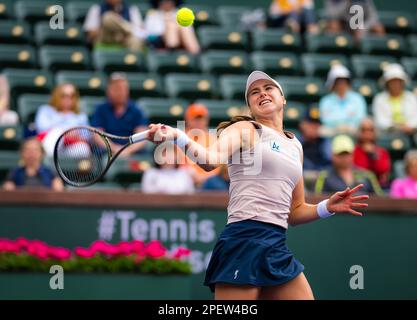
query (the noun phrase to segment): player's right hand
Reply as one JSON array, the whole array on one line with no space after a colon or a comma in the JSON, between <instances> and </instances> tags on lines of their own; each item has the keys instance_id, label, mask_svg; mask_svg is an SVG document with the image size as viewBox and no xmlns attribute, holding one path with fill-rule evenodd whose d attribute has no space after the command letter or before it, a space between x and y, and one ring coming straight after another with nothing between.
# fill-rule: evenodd
<instances>
[{"instance_id":1,"label":"player's right hand","mask_svg":"<svg viewBox=\"0 0 417 320\"><path fill-rule=\"evenodd\" d=\"M159 144L165 141L174 141L177 137L178 136L177 129L171 127L163 124L158 123L160 124L150 124L149 127L148 140L156 144Z\"/></svg>"}]
</instances>

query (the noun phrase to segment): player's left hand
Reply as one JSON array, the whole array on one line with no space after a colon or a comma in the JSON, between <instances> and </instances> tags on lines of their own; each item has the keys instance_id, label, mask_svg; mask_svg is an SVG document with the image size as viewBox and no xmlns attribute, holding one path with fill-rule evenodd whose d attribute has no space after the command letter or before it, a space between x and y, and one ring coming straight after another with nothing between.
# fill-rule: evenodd
<instances>
[{"instance_id":1,"label":"player's left hand","mask_svg":"<svg viewBox=\"0 0 417 320\"><path fill-rule=\"evenodd\" d=\"M362 200L366 200L370 196L366 195L353 196L353 194L360 190L365 185L360 184L351 189L348 187L343 191L337 192L330 197L327 203L327 207L328 211L338 213L349 213L356 216L361 216L364 215L353 208L361 208L369 206L367 203L362 202Z\"/></svg>"}]
</instances>

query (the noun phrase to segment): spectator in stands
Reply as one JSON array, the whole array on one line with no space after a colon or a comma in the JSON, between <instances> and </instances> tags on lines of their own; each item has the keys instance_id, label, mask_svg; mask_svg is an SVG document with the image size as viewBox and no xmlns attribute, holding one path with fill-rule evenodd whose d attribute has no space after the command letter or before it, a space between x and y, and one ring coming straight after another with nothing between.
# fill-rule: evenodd
<instances>
[{"instance_id":1,"label":"spectator in stands","mask_svg":"<svg viewBox=\"0 0 417 320\"><path fill-rule=\"evenodd\" d=\"M376 175L380 184L383 188L389 188L389 176L391 169L391 162L389 152L376 144L376 131L373 120L369 118L366 118L361 121L357 138L357 143L354 150L353 155L354 164L358 167L371 171Z\"/></svg>"},{"instance_id":2,"label":"spectator in stands","mask_svg":"<svg viewBox=\"0 0 417 320\"><path fill-rule=\"evenodd\" d=\"M194 30L193 26L185 27L180 27L176 20L176 16L177 8L182 1L175 0L152 0L151 3L154 9L149 11L145 19L145 28L148 36L147 40L150 47L161 49L161 48L174 49L178 49L182 48L193 54L198 54L200 51L200 46Z\"/></svg>"},{"instance_id":3,"label":"spectator in stands","mask_svg":"<svg viewBox=\"0 0 417 320\"><path fill-rule=\"evenodd\" d=\"M168 143L164 143L156 147L154 152L155 162L155 167L145 171L142 181L142 188L144 193L184 194L190 194L195 192L192 169L185 167L181 167L178 163L177 155L178 149L174 147L174 145Z\"/></svg>"},{"instance_id":4,"label":"spectator in stands","mask_svg":"<svg viewBox=\"0 0 417 320\"><path fill-rule=\"evenodd\" d=\"M405 89L405 85L410 81L407 75L401 65L397 64L390 64L385 69L382 78L380 79L381 83L385 90L374 97L372 105L375 122L377 128L383 130L399 131L409 135L413 134L417 128L417 100L413 93Z\"/></svg>"},{"instance_id":5,"label":"spectator in stands","mask_svg":"<svg viewBox=\"0 0 417 320\"><path fill-rule=\"evenodd\" d=\"M316 20L314 12L314 0L273 0L270 6L267 21L267 26L271 28L277 28L288 27L293 32L299 33L305 30L310 33L318 33L319 29Z\"/></svg>"},{"instance_id":6,"label":"spectator in stands","mask_svg":"<svg viewBox=\"0 0 417 320\"><path fill-rule=\"evenodd\" d=\"M136 5L129 5L123 0L106 0L98 4L93 4L88 11L84 24L84 29L87 34L88 40L95 44L96 48L127 48L136 51L141 50L146 36L140 11Z\"/></svg>"},{"instance_id":7,"label":"spectator in stands","mask_svg":"<svg viewBox=\"0 0 417 320\"><path fill-rule=\"evenodd\" d=\"M88 125L88 116L84 113L80 112L79 102L80 96L77 88L74 84L64 83L57 86L53 89L49 103L39 107L35 117L35 127L39 138L42 142L42 144L47 156L52 156L55 143L60 134L69 127L83 125Z\"/></svg>"},{"instance_id":8,"label":"spectator in stands","mask_svg":"<svg viewBox=\"0 0 417 320\"><path fill-rule=\"evenodd\" d=\"M8 82L6 77L0 74L0 125L14 125L18 124L19 119L17 114L15 111L9 110L9 104L10 98L9 87Z\"/></svg>"},{"instance_id":9,"label":"spectator in stands","mask_svg":"<svg viewBox=\"0 0 417 320\"><path fill-rule=\"evenodd\" d=\"M330 33L339 33L344 31L348 31L353 34L354 40L357 42L369 32L378 35L385 35L385 27L380 23L375 6L372 0L325 0L324 4L326 19L326 31ZM364 20L362 26L359 20L362 15L358 13L357 18L353 15L356 11L355 9L353 14L350 12L350 8L355 5L360 6L363 10L363 16ZM359 28L355 28L357 24ZM355 24L355 27L351 24Z\"/></svg>"},{"instance_id":10,"label":"spectator in stands","mask_svg":"<svg viewBox=\"0 0 417 320\"><path fill-rule=\"evenodd\" d=\"M360 191L364 193L374 193L380 195L384 194L375 176L372 172L354 167L353 160L354 143L350 137L346 135L337 135L332 142L332 151L333 155L332 159L333 165L331 169L321 172L316 182L315 191L317 193L330 193L339 190L343 190L349 187L353 187L358 184L364 184L364 187Z\"/></svg>"},{"instance_id":11,"label":"spectator in stands","mask_svg":"<svg viewBox=\"0 0 417 320\"><path fill-rule=\"evenodd\" d=\"M21 165L10 171L3 186L4 190L14 190L18 188L48 188L57 191L62 191L64 187L61 179L56 176L54 172L42 164L44 154L41 143L35 136L23 142L21 149Z\"/></svg>"},{"instance_id":12,"label":"spectator in stands","mask_svg":"<svg viewBox=\"0 0 417 320\"><path fill-rule=\"evenodd\" d=\"M229 189L230 182L230 178L228 174L228 169L226 164L220 166L220 172L217 174L210 177L203 183L202 187L202 191L228 191Z\"/></svg>"},{"instance_id":13,"label":"spectator in stands","mask_svg":"<svg viewBox=\"0 0 417 320\"><path fill-rule=\"evenodd\" d=\"M417 199L417 150L409 150L404 157L406 177L402 178L398 178L394 180L391 186L390 196L394 198L412 198Z\"/></svg>"},{"instance_id":14,"label":"spectator in stands","mask_svg":"<svg viewBox=\"0 0 417 320\"><path fill-rule=\"evenodd\" d=\"M355 134L360 122L366 115L366 102L362 95L352 90L350 82L351 78L349 70L345 66L338 64L332 66L328 74L326 85L327 89L331 92L320 99L319 105L320 113L320 117L322 124L322 134L326 136L334 136L335 134L342 133Z\"/></svg>"},{"instance_id":15,"label":"spectator in stands","mask_svg":"<svg viewBox=\"0 0 417 320\"><path fill-rule=\"evenodd\" d=\"M330 139L320 136L320 129L321 125L319 113L319 108L312 106L306 110L304 117L300 123L299 126L301 133L300 141L303 147L304 159L303 164L304 170L321 170L327 168L331 165L331 158L332 156Z\"/></svg>"},{"instance_id":16,"label":"spectator in stands","mask_svg":"<svg viewBox=\"0 0 417 320\"><path fill-rule=\"evenodd\" d=\"M202 104L195 104L195 103L188 106L185 113L185 131L190 138L202 145L206 147L210 145L215 141L216 137L210 134L208 129L209 121L209 112L207 108ZM204 181L210 177L214 175L219 173L219 169L208 172L203 169L199 166L193 162L186 156L183 160L187 165L193 169L195 182L197 186L201 186Z\"/></svg>"},{"instance_id":17,"label":"spectator in stands","mask_svg":"<svg viewBox=\"0 0 417 320\"><path fill-rule=\"evenodd\" d=\"M129 83L125 73L114 73L110 75L107 87L107 98L104 103L97 105L96 109L92 117L91 122L92 126L96 127L108 133L119 136L129 136L133 134L147 129L148 121L143 111L134 101L130 100L129 94ZM128 156L141 150L145 146L145 142L141 142L133 145L123 151L121 155ZM109 142L113 152L117 152L123 145L116 142Z\"/></svg>"}]
</instances>

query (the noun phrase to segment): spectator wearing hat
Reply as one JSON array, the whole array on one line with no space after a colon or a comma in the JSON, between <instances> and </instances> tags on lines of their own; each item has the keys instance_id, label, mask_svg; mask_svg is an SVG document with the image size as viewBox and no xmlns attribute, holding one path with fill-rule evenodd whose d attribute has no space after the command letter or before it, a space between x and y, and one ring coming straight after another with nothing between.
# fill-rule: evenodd
<instances>
[{"instance_id":1,"label":"spectator wearing hat","mask_svg":"<svg viewBox=\"0 0 417 320\"><path fill-rule=\"evenodd\" d=\"M146 34L139 8L135 5L129 5L123 0L106 0L98 4L93 4L88 11L83 27L89 41L94 43L97 48L126 48L137 51L142 49Z\"/></svg>"},{"instance_id":2,"label":"spectator wearing hat","mask_svg":"<svg viewBox=\"0 0 417 320\"><path fill-rule=\"evenodd\" d=\"M185 112L184 119L185 117L185 132L188 136L190 138L197 142L202 146L207 147L214 143L216 139L215 135L210 133L208 128L209 124L209 112L206 106L202 104L196 103L189 105ZM192 168L195 174L194 175L195 182L197 186L201 186L208 178L219 173L219 169L216 169L209 172L206 171L199 166L193 162L187 157L184 158L184 163Z\"/></svg>"},{"instance_id":3,"label":"spectator wearing hat","mask_svg":"<svg viewBox=\"0 0 417 320\"><path fill-rule=\"evenodd\" d=\"M194 30L193 26L186 27L182 27L177 23L176 18L177 8L183 2L178 0L152 0L151 2L153 9L148 11L145 20L145 28L147 35L147 39L149 46L159 49L184 49L193 54L198 54L200 51L200 46Z\"/></svg>"},{"instance_id":4,"label":"spectator wearing hat","mask_svg":"<svg viewBox=\"0 0 417 320\"><path fill-rule=\"evenodd\" d=\"M376 175L380 184L384 189L389 187L389 176L391 169L391 161L389 153L387 150L381 147L376 144L376 129L373 120L370 118L364 118L359 127L357 138L357 143L354 150L353 155L354 164L358 167L371 171Z\"/></svg>"},{"instance_id":5,"label":"spectator wearing hat","mask_svg":"<svg viewBox=\"0 0 417 320\"><path fill-rule=\"evenodd\" d=\"M300 123L299 126L301 133L300 141L303 147L304 160L303 164L304 170L321 170L331 166L331 146L330 139L321 136L320 133L321 122L320 121L319 110L315 105L306 110L304 117Z\"/></svg>"},{"instance_id":6,"label":"spectator wearing hat","mask_svg":"<svg viewBox=\"0 0 417 320\"><path fill-rule=\"evenodd\" d=\"M348 135L337 135L332 142L332 168L321 172L316 182L315 189L315 193L331 193L340 190L353 187L358 184L364 184L364 186L361 190L361 192L382 195L384 194L375 176L372 172L363 169L355 168L353 161L354 142Z\"/></svg>"},{"instance_id":7,"label":"spectator wearing hat","mask_svg":"<svg viewBox=\"0 0 417 320\"><path fill-rule=\"evenodd\" d=\"M331 92L320 99L319 103L320 115L320 119L322 123L322 134L328 136L333 136L340 133L354 134L359 126L360 122L366 115L366 102L362 95L352 90L350 80L351 82L351 76L349 71L345 66L338 64L332 66L328 74L326 85L327 89Z\"/></svg>"},{"instance_id":8,"label":"spectator wearing hat","mask_svg":"<svg viewBox=\"0 0 417 320\"><path fill-rule=\"evenodd\" d=\"M394 198L410 198L417 199L417 150L409 150L404 157L406 177L400 178L395 179L392 183L390 192L390 196Z\"/></svg>"},{"instance_id":9,"label":"spectator wearing hat","mask_svg":"<svg viewBox=\"0 0 417 320\"><path fill-rule=\"evenodd\" d=\"M409 82L409 78L400 64L390 64L385 69L382 77L380 80L381 84L384 88L383 92L379 93L374 97L372 105L374 119L377 128L383 130L399 131L409 135L415 132L417 128L417 100L413 93L405 89L406 84Z\"/></svg>"},{"instance_id":10,"label":"spectator wearing hat","mask_svg":"<svg viewBox=\"0 0 417 320\"><path fill-rule=\"evenodd\" d=\"M109 79L106 91L107 98L104 103L97 105L91 120L91 125L108 133L119 136L129 136L133 134L147 129L148 120L141 108L133 101L129 98L129 83L125 74L121 73L113 73ZM122 155L128 156L141 150L144 146L146 142L142 142L132 145L123 151ZM117 152L123 145L115 142L109 142L113 152Z\"/></svg>"}]
</instances>

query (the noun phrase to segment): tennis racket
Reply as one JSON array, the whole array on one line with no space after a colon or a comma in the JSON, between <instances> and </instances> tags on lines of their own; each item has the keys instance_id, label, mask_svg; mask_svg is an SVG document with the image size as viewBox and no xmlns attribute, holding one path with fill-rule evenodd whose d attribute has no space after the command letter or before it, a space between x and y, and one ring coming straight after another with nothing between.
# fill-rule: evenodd
<instances>
[{"instance_id":1,"label":"tennis racket","mask_svg":"<svg viewBox=\"0 0 417 320\"><path fill-rule=\"evenodd\" d=\"M69 185L77 187L85 187L93 184L101 179L106 173L113 162L120 154L124 150L132 144L146 140L148 134L148 130L127 137L123 137L109 134L92 127L86 126L77 126L69 129L62 133L57 140L54 149L54 163L59 176ZM115 142L123 146L114 154L111 148L110 141Z\"/></svg>"}]
</instances>

